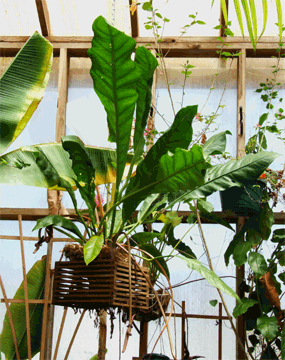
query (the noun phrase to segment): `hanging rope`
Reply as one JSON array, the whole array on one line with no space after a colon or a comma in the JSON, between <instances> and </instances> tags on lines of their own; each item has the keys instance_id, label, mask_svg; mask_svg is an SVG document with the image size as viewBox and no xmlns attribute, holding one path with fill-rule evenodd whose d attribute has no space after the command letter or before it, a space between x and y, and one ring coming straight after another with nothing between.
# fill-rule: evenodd
<instances>
[{"instance_id":1,"label":"hanging rope","mask_svg":"<svg viewBox=\"0 0 285 360\"><path fill-rule=\"evenodd\" d=\"M112 0L112 20L111 25L114 26L115 26L115 22L116 8L116 0Z\"/></svg>"}]
</instances>

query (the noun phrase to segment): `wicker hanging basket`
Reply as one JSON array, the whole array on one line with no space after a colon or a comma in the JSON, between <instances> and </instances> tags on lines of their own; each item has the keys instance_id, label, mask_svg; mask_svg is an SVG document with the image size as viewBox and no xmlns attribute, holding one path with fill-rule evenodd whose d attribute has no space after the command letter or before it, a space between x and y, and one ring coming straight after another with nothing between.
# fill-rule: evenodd
<instances>
[{"instance_id":1,"label":"wicker hanging basket","mask_svg":"<svg viewBox=\"0 0 285 360\"><path fill-rule=\"evenodd\" d=\"M130 301L129 280L131 277L132 300L132 306L133 310L148 311L150 303L150 293L149 284L146 278L149 278L148 269L142 266L140 267L144 273L144 276L139 268L132 263L130 278L129 272L128 257L117 250L110 251L108 248L102 251L96 259L87 266L83 260L61 261L55 263L53 293L53 304L75 308L92 309L104 309L112 307L118 307L124 309L128 309L130 305Z\"/></svg>"}]
</instances>

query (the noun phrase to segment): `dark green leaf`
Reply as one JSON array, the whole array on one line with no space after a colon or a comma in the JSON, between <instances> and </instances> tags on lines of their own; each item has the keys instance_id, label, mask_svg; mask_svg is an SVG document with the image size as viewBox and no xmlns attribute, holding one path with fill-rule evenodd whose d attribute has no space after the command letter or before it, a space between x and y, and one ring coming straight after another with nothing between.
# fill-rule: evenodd
<instances>
[{"instance_id":1,"label":"dark green leaf","mask_svg":"<svg viewBox=\"0 0 285 360\"><path fill-rule=\"evenodd\" d=\"M135 62L131 60L131 55L135 48L136 44L135 40L113 27L109 25L103 17L99 15L96 19L93 24L94 37L92 41L92 48L87 50L92 62L91 75L93 79L94 88L104 107L107 113L107 119L109 131L109 141L117 143L117 171L116 188L118 191L127 160L127 153L129 148L129 144L134 110L138 95L136 90L141 77L139 67Z\"/></svg>"},{"instance_id":2,"label":"dark green leaf","mask_svg":"<svg viewBox=\"0 0 285 360\"><path fill-rule=\"evenodd\" d=\"M203 150L204 154L209 155L223 154L225 152L226 146L226 135L232 135L230 131L227 130L227 131L222 132L215 135L208 139L204 145L203 146Z\"/></svg>"},{"instance_id":3,"label":"dark green leaf","mask_svg":"<svg viewBox=\"0 0 285 360\"><path fill-rule=\"evenodd\" d=\"M263 316L257 319L257 328L261 333L264 337L270 341L274 339L278 332L278 323L276 317L273 317L269 318L268 316L264 315Z\"/></svg>"},{"instance_id":4,"label":"dark green leaf","mask_svg":"<svg viewBox=\"0 0 285 360\"><path fill-rule=\"evenodd\" d=\"M278 255L277 256L278 261L280 265L281 266L285 266L285 251L279 251Z\"/></svg>"},{"instance_id":5,"label":"dark green leaf","mask_svg":"<svg viewBox=\"0 0 285 360\"><path fill-rule=\"evenodd\" d=\"M75 224L70 220L65 218L58 215L49 215L44 218L40 219L37 220L37 224L36 225L33 229L34 230L32 231L41 229L51 225L61 227L73 233L79 237L81 239L77 239L77 241L82 245L85 240L81 233Z\"/></svg>"},{"instance_id":6,"label":"dark green leaf","mask_svg":"<svg viewBox=\"0 0 285 360\"><path fill-rule=\"evenodd\" d=\"M218 303L218 300L210 300L209 302L211 306L215 307Z\"/></svg>"},{"instance_id":7,"label":"dark green leaf","mask_svg":"<svg viewBox=\"0 0 285 360\"><path fill-rule=\"evenodd\" d=\"M253 245L250 241L242 241L236 246L233 252L233 258L236 266L238 267L244 264L247 260L247 253L249 252Z\"/></svg>"},{"instance_id":8,"label":"dark green leaf","mask_svg":"<svg viewBox=\"0 0 285 360\"><path fill-rule=\"evenodd\" d=\"M282 244L285 238L285 230L284 228L282 229L278 229L273 231L273 235L271 240L273 243L277 243L282 242Z\"/></svg>"},{"instance_id":9,"label":"dark green leaf","mask_svg":"<svg viewBox=\"0 0 285 360\"><path fill-rule=\"evenodd\" d=\"M263 256L263 255L260 254L255 252L251 252L248 256L248 262L251 268L251 269L255 274L258 279L268 271L267 266L267 264Z\"/></svg>"},{"instance_id":10,"label":"dark green leaf","mask_svg":"<svg viewBox=\"0 0 285 360\"><path fill-rule=\"evenodd\" d=\"M87 265L95 259L99 254L102 248L104 243L104 239L103 234L99 234L101 235L95 235L90 238L84 246L84 250L83 248L84 254L84 260L86 264Z\"/></svg>"},{"instance_id":11,"label":"dark green leaf","mask_svg":"<svg viewBox=\"0 0 285 360\"><path fill-rule=\"evenodd\" d=\"M95 199L95 170L86 150L84 145L78 137L74 136L62 136L62 142L63 148L68 152L72 161L72 168L77 177L76 184L78 188L82 198L85 202L87 206L89 211L89 215L93 223L96 224L95 214L94 216L96 206Z\"/></svg>"},{"instance_id":12,"label":"dark green leaf","mask_svg":"<svg viewBox=\"0 0 285 360\"><path fill-rule=\"evenodd\" d=\"M245 298L244 298L240 301L238 302L233 311L233 315L235 318L245 313L246 313L247 309L251 307L255 304L258 303L256 300Z\"/></svg>"},{"instance_id":13,"label":"dark green leaf","mask_svg":"<svg viewBox=\"0 0 285 360\"><path fill-rule=\"evenodd\" d=\"M141 233L136 233L131 236L131 237L134 241L136 244L141 245L139 244L150 243L154 238L158 237L158 233L146 232L139 232Z\"/></svg>"},{"instance_id":14,"label":"dark green leaf","mask_svg":"<svg viewBox=\"0 0 285 360\"><path fill-rule=\"evenodd\" d=\"M280 155L273 152L262 152L264 151L254 154L247 155L241 159L237 160L232 160L222 165L216 165L206 170L205 180L204 184L201 184L198 188L193 191L185 191L187 192L175 201L187 201L200 198L204 198L219 190L221 191L233 186L243 186L244 182L250 180L255 180L262 174L275 158ZM174 205L172 202L169 207Z\"/></svg>"},{"instance_id":15,"label":"dark green leaf","mask_svg":"<svg viewBox=\"0 0 285 360\"><path fill-rule=\"evenodd\" d=\"M261 127L266 120L267 120L269 113L265 113L261 115L259 119L259 124Z\"/></svg>"},{"instance_id":16,"label":"dark green leaf","mask_svg":"<svg viewBox=\"0 0 285 360\"><path fill-rule=\"evenodd\" d=\"M25 303L13 303L9 305L15 329L20 356L21 359L28 359L27 340L26 320ZM27 274L27 280L29 299L43 299L44 291L46 267L46 256L41 260L36 262ZM43 304L29 304L29 313L31 334L32 356L33 357L40 351L41 337L41 331L43 315ZM0 339L1 345L1 350L5 355L7 360L16 359L15 353L15 349L9 321L7 312L3 323L3 327ZM22 282L13 299L24 299L24 283Z\"/></svg>"},{"instance_id":17,"label":"dark green leaf","mask_svg":"<svg viewBox=\"0 0 285 360\"><path fill-rule=\"evenodd\" d=\"M153 257L148 256L147 254L143 252L143 255L147 258L152 262L153 266L159 273L163 273L159 266L156 262L157 260L164 270L168 278L170 279L170 273L166 262L161 252L152 244L144 242L142 242L139 246L141 250L145 251L151 255Z\"/></svg>"}]
</instances>

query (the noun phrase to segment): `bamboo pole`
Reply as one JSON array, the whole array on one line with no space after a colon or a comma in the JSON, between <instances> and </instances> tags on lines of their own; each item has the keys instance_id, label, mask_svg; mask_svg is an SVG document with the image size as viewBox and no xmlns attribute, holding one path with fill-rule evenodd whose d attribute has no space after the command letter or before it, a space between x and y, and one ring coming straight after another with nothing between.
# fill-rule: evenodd
<instances>
[{"instance_id":1,"label":"bamboo pole","mask_svg":"<svg viewBox=\"0 0 285 360\"><path fill-rule=\"evenodd\" d=\"M80 317L74 332L68 348L66 354L64 358L64 360L67 360L72 346L77 333L84 316L84 315L86 311L86 309L84 309Z\"/></svg>"},{"instance_id":2,"label":"bamboo pole","mask_svg":"<svg viewBox=\"0 0 285 360\"><path fill-rule=\"evenodd\" d=\"M26 270L25 260L24 247L23 237L22 224L22 217L20 214L18 217L19 226L20 240L21 253L22 263L23 278L24 292L25 305L26 317L27 343L28 355L29 360L33 359L32 358L31 349L31 339L30 324L29 307L28 298L29 300L28 291L27 281Z\"/></svg>"},{"instance_id":3,"label":"bamboo pole","mask_svg":"<svg viewBox=\"0 0 285 360\"><path fill-rule=\"evenodd\" d=\"M98 356L98 360L105 360L106 350L107 332L107 312L104 310L103 310L101 315L100 315L99 334L99 341Z\"/></svg>"},{"instance_id":4,"label":"bamboo pole","mask_svg":"<svg viewBox=\"0 0 285 360\"><path fill-rule=\"evenodd\" d=\"M57 339L57 341L54 354L53 360L56 360L57 358L58 351L61 338L66 317L67 313L68 307L64 307L64 310L59 331Z\"/></svg>"},{"instance_id":5,"label":"bamboo pole","mask_svg":"<svg viewBox=\"0 0 285 360\"><path fill-rule=\"evenodd\" d=\"M1 291L2 291L5 303L9 321L11 329L15 350L17 360L21 360L20 357L17 343L17 339L15 329L13 322L13 320L7 297L3 282L0 274L0 283Z\"/></svg>"},{"instance_id":6,"label":"bamboo pole","mask_svg":"<svg viewBox=\"0 0 285 360\"><path fill-rule=\"evenodd\" d=\"M246 122L245 115L246 93L246 49L241 49L242 54L238 57L237 72L237 108L238 112L237 117L237 157L241 158L245 156L245 130ZM236 292L241 298L245 295L240 292L240 282L244 279L245 273L245 268L243 264L242 266L238 268L236 266ZM244 319L242 315L237 317L236 324L237 332L239 337L245 346L245 338ZM243 350L237 342L236 347L236 359L240 360L245 359L245 355ZM241 229L245 222L245 217L238 217L236 228L238 232Z\"/></svg>"},{"instance_id":7,"label":"bamboo pole","mask_svg":"<svg viewBox=\"0 0 285 360\"><path fill-rule=\"evenodd\" d=\"M43 319L42 326L41 345L40 360L48 360L46 359L45 358L45 347L47 330L48 314L48 310L50 291L50 274L52 255L52 242L51 240L48 244L47 249L46 271L45 281L44 302Z\"/></svg>"}]
</instances>

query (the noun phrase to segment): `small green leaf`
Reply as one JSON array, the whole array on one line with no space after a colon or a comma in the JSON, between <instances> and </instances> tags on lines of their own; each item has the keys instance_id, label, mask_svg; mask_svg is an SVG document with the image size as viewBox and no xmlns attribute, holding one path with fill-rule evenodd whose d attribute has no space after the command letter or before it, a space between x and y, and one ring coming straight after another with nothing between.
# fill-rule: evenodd
<instances>
[{"instance_id":1,"label":"small green leaf","mask_svg":"<svg viewBox=\"0 0 285 360\"><path fill-rule=\"evenodd\" d=\"M263 255L260 254L255 252L251 252L248 256L248 262L253 272L254 272L258 279L267 272L267 264L263 256Z\"/></svg>"},{"instance_id":2,"label":"small green leaf","mask_svg":"<svg viewBox=\"0 0 285 360\"><path fill-rule=\"evenodd\" d=\"M259 119L259 124L261 127L266 120L267 120L268 116L269 113L265 113L261 115ZM256 91L257 93L257 90Z\"/></svg>"},{"instance_id":3,"label":"small green leaf","mask_svg":"<svg viewBox=\"0 0 285 360\"><path fill-rule=\"evenodd\" d=\"M215 307L218 303L218 300L210 300L209 302L211 306Z\"/></svg>"},{"instance_id":4,"label":"small green leaf","mask_svg":"<svg viewBox=\"0 0 285 360\"><path fill-rule=\"evenodd\" d=\"M84 246L84 260L86 264L87 265L95 259L99 254L101 250L104 243L104 239L103 234L99 234L101 235L95 235L90 238Z\"/></svg>"},{"instance_id":5,"label":"small green leaf","mask_svg":"<svg viewBox=\"0 0 285 360\"><path fill-rule=\"evenodd\" d=\"M142 5L142 9L145 10L149 10L150 9L152 5L151 2L146 2Z\"/></svg>"},{"instance_id":6,"label":"small green leaf","mask_svg":"<svg viewBox=\"0 0 285 360\"><path fill-rule=\"evenodd\" d=\"M247 313L246 312L248 308L253 306L254 304L259 303L255 300L246 298L244 298L240 301L238 302L233 311L233 315L235 318L245 313Z\"/></svg>"},{"instance_id":7,"label":"small green leaf","mask_svg":"<svg viewBox=\"0 0 285 360\"><path fill-rule=\"evenodd\" d=\"M268 316L264 315L263 316L257 319L257 328L265 338L266 338L270 341L273 340L278 333L278 323L276 317L273 317L269 318Z\"/></svg>"},{"instance_id":8,"label":"small green leaf","mask_svg":"<svg viewBox=\"0 0 285 360\"><path fill-rule=\"evenodd\" d=\"M285 251L280 251L277 256L279 263L280 266L285 266Z\"/></svg>"}]
</instances>

